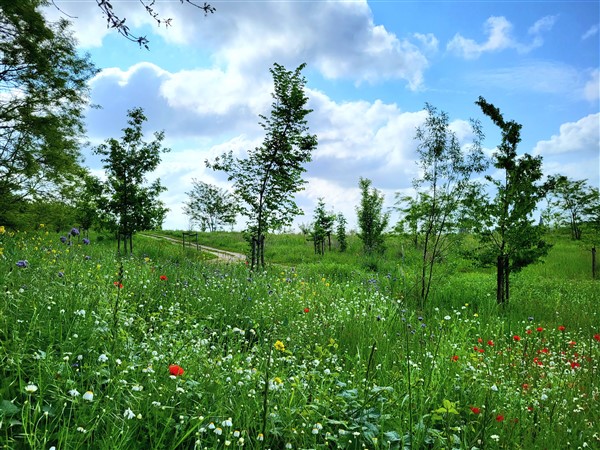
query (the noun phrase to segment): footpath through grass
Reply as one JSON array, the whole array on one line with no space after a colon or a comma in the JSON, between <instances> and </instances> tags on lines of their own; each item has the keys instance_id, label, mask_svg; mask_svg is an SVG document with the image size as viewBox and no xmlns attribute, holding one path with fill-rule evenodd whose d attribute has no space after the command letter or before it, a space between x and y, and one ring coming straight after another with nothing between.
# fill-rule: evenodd
<instances>
[{"instance_id":1,"label":"footpath through grass","mask_svg":"<svg viewBox=\"0 0 600 450\"><path fill-rule=\"evenodd\" d=\"M289 259L260 273L250 273L244 263L220 264L203 261L200 253L141 237L134 242L134 256L116 257L114 242L72 235L63 244L59 235L43 231L0 234L0 448L110 449L329 448L356 449L496 449L593 448L599 446L600 347L599 284L578 276L555 276L552 259L566 257L567 249L549 256L545 271L534 267L514 276L511 306L500 311L493 302L494 274L471 267L468 261L456 257L452 263L452 276L439 280L428 309L416 312L410 302L411 256L407 243L389 247L391 258L369 259L332 253L315 259L309 242L285 243Z\"/></svg>"}]
</instances>

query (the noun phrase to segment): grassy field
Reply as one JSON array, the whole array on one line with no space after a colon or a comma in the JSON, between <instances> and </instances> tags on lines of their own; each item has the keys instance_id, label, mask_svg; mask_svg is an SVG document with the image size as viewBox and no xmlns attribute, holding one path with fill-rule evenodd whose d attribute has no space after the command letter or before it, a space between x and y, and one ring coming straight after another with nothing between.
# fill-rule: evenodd
<instances>
[{"instance_id":1,"label":"grassy field","mask_svg":"<svg viewBox=\"0 0 600 450\"><path fill-rule=\"evenodd\" d=\"M465 258L473 244L465 241L462 252L443 261L427 308L417 311L412 300L418 254L408 239L390 237L385 255L365 258L357 238L351 235L347 254L335 249L321 257L314 254L312 244L299 235L273 235L267 240L266 258L273 263L264 272L250 273L244 263L225 264L205 259L200 252L141 236L135 238L134 256L116 257L114 240L100 236L71 236L63 243L60 235L41 231L0 234L0 384L0 448L67 449L205 449L230 448L271 449L300 448L385 449L546 449L596 448L600 447L600 326L598 281L590 280L588 250L560 236L545 262L514 275L510 306L500 309L494 302L495 274ZM200 244L244 253L246 244L238 232L200 235Z\"/></svg>"}]
</instances>

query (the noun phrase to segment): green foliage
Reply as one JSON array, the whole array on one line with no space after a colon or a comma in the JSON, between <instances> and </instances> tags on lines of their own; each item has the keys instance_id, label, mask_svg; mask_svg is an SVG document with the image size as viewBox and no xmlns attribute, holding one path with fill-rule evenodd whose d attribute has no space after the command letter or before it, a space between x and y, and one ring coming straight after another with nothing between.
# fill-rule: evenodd
<instances>
[{"instance_id":1,"label":"green foliage","mask_svg":"<svg viewBox=\"0 0 600 450\"><path fill-rule=\"evenodd\" d=\"M359 187L361 191L361 202L357 209L359 231L358 236L362 240L364 251L368 254L380 252L384 250L384 232L389 222L389 213L382 212L384 197L377 189L371 187L371 180L362 178L359 179Z\"/></svg>"},{"instance_id":2,"label":"green foliage","mask_svg":"<svg viewBox=\"0 0 600 450\"><path fill-rule=\"evenodd\" d=\"M319 198L317 205L314 212L312 227L310 231L310 235L314 245L315 254L324 255L325 251L325 242L328 241L329 248L331 251L331 236L336 218L335 214L326 211L323 198Z\"/></svg>"},{"instance_id":3,"label":"green foliage","mask_svg":"<svg viewBox=\"0 0 600 450\"><path fill-rule=\"evenodd\" d=\"M479 272L463 273L448 280L443 301L436 290L425 310L411 311L389 288L387 277L364 272L355 263L313 263L296 267L272 266L261 272L249 272L244 264L218 264L203 261L200 253L136 234L137 255L116 258L110 240L100 242L92 232L89 246L73 238L71 246L60 242L59 235L46 231L10 233L0 229L0 273L0 387L0 445L9 448L179 449L210 448L328 448L356 449L419 448L508 448L513 449L554 448L557 441L584 448L597 446L597 366L600 355L599 292L595 282L567 278L559 264L578 260L576 243L564 238L548 253L546 266L528 266L515 276L515 292L509 306L500 309L493 298L494 275ZM322 259L352 255L330 251ZM271 239L281 239L291 244L289 235L269 235ZM312 248L298 236L295 245L306 246L313 257ZM359 255L359 239L348 247ZM18 260L28 260L27 266L16 266Z\"/></svg>"},{"instance_id":4,"label":"green foliage","mask_svg":"<svg viewBox=\"0 0 600 450\"><path fill-rule=\"evenodd\" d=\"M346 219L342 213L339 213L336 218L337 225L336 228L336 236L339 246L340 252L345 252L348 247L346 233L346 227L347 223Z\"/></svg>"},{"instance_id":5,"label":"green foliage","mask_svg":"<svg viewBox=\"0 0 600 450\"><path fill-rule=\"evenodd\" d=\"M485 179L495 188L495 196L491 200L486 193L471 191L476 194L470 198L474 220L472 221L484 244L495 252L497 269L497 303L506 303L509 299L510 273L519 270L546 255L550 246L543 238L544 227L533 223L532 214L539 200L544 197L548 187L539 183L542 177L542 160L540 156L533 157L529 154L517 155L517 146L521 139L520 132L522 126L514 121L505 121L499 109L480 97L476 103L489 118L502 130L502 140L493 156L493 164L504 176L498 180L488 175Z\"/></svg>"},{"instance_id":6,"label":"green foliage","mask_svg":"<svg viewBox=\"0 0 600 450\"><path fill-rule=\"evenodd\" d=\"M61 20L55 23L47 23L40 9L47 3L39 0L1 1L0 6L0 104L0 149L0 223L11 226L24 221L17 216L23 211L28 211L25 204L39 199L57 201L61 198L61 188L75 181L81 174L80 142L84 134L83 121L83 111L88 106L89 92L88 80L97 72L88 56L81 56L68 29L68 22Z\"/></svg>"},{"instance_id":7,"label":"green foliage","mask_svg":"<svg viewBox=\"0 0 600 450\"><path fill-rule=\"evenodd\" d=\"M216 231L227 225L233 226L235 224L237 207L231 195L226 191L216 186L193 179L192 181L193 187L191 192L186 193L189 197L187 202L184 207L184 213L189 216L192 223L200 226L201 231Z\"/></svg>"},{"instance_id":8,"label":"green foliage","mask_svg":"<svg viewBox=\"0 0 600 450\"><path fill-rule=\"evenodd\" d=\"M483 135L480 124L471 120L473 141L469 146L461 146L456 135L450 128L448 114L439 111L430 104L425 104L428 116L423 125L417 129L415 138L419 141L417 151L419 158L420 177L413 180L416 192L416 197L400 197L400 203L407 205L398 209L405 216L404 220L414 237L415 245L418 241L418 234L422 236L422 249L419 300L421 305L425 304L430 291L437 263L446 256L450 247L457 245L460 241L459 229L463 212L462 203L474 185L471 180L472 176L485 170L487 165L481 146Z\"/></svg>"},{"instance_id":9,"label":"green foliage","mask_svg":"<svg viewBox=\"0 0 600 450\"><path fill-rule=\"evenodd\" d=\"M559 227L566 224L570 227L572 240L581 240L583 231L584 224L589 221L593 222L594 215L597 217L600 213L596 212L600 207L600 203L598 199L598 190L588 185L587 180L572 180L565 176L557 175L550 178L549 183L551 187L549 194L548 209L546 212L546 217L550 216L555 222L555 227Z\"/></svg>"},{"instance_id":10,"label":"green foliage","mask_svg":"<svg viewBox=\"0 0 600 450\"><path fill-rule=\"evenodd\" d=\"M125 241L129 237L129 250L132 251L132 235L137 232L161 227L167 210L162 202L158 200L159 194L165 190L157 179L146 187L146 173L154 171L160 162L160 153L170 151L161 147L165 132L154 132L154 141L147 143L143 140L142 124L147 120L140 107L128 111L128 127L124 128L121 140L110 138L96 148L95 153L101 155L108 181L104 186L101 199L98 201L104 222L111 229L118 233L120 246L121 236Z\"/></svg>"},{"instance_id":11,"label":"green foliage","mask_svg":"<svg viewBox=\"0 0 600 450\"><path fill-rule=\"evenodd\" d=\"M233 181L233 191L240 204L241 213L247 217L247 236L251 246L251 269L258 265L264 266L264 243L266 234L290 225L294 217L302 212L294 201L294 194L303 189L304 181L301 176L306 170L303 165L311 160L312 152L317 144L316 136L309 134L306 117L311 111L305 107L308 100L304 91L305 80L301 73L306 64L301 65L293 71L289 71L279 64L275 64L270 70L273 77L274 85L273 100L270 117L262 116L260 124L266 135L262 146L249 151L246 159L235 158L232 152L226 153L216 159L214 163L206 162L207 166L228 173L228 181Z\"/></svg>"}]
</instances>

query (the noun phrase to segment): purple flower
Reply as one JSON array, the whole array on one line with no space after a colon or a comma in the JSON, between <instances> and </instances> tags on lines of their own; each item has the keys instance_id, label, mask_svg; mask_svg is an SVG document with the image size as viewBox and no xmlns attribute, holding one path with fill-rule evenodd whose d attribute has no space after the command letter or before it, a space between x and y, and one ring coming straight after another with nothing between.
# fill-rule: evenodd
<instances>
[{"instance_id":1,"label":"purple flower","mask_svg":"<svg viewBox=\"0 0 600 450\"><path fill-rule=\"evenodd\" d=\"M78 236L80 234L79 229L78 229L74 227L73 227L70 232L71 235L74 236Z\"/></svg>"},{"instance_id":2,"label":"purple flower","mask_svg":"<svg viewBox=\"0 0 600 450\"><path fill-rule=\"evenodd\" d=\"M61 236L60 239L61 242L64 243L67 241L67 237L63 236Z\"/></svg>"},{"instance_id":3,"label":"purple flower","mask_svg":"<svg viewBox=\"0 0 600 450\"><path fill-rule=\"evenodd\" d=\"M85 256L85 260L90 260L91 258L91 256L87 255Z\"/></svg>"},{"instance_id":4,"label":"purple flower","mask_svg":"<svg viewBox=\"0 0 600 450\"><path fill-rule=\"evenodd\" d=\"M28 267L28 261L26 260L20 260L16 263L17 267L24 268Z\"/></svg>"},{"instance_id":5,"label":"purple flower","mask_svg":"<svg viewBox=\"0 0 600 450\"><path fill-rule=\"evenodd\" d=\"M83 238L82 242L83 242L84 245L88 245L90 244L90 240L87 238Z\"/></svg>"},{"instance_id":6,"label":"purple flower","mask_svg":"<svg viewBox=\"0 0 600 450\"><path fill-rule=\"evenodd\" d=\"M64 273L61 271L58 272L58 277L62 277L60 278L64 277Z\"/></svg>"}]
</instances>

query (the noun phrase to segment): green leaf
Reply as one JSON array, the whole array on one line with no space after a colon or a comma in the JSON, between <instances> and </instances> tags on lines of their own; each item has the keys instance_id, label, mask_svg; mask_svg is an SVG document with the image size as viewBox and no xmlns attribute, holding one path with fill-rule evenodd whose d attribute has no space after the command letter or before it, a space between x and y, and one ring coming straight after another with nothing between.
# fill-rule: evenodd
<instances>
[{"instance_id":1,"label":"green leaf","mask_svg":"<svg viewBox=\"0 0 600 450\"><path fill-rule=\"evenodd\" d=\"M5 416L9 416L17 414L20 412L20 408L13 403L7 400L2 400L0 403L0 415Z\"/></svg>"}]
</instances>

